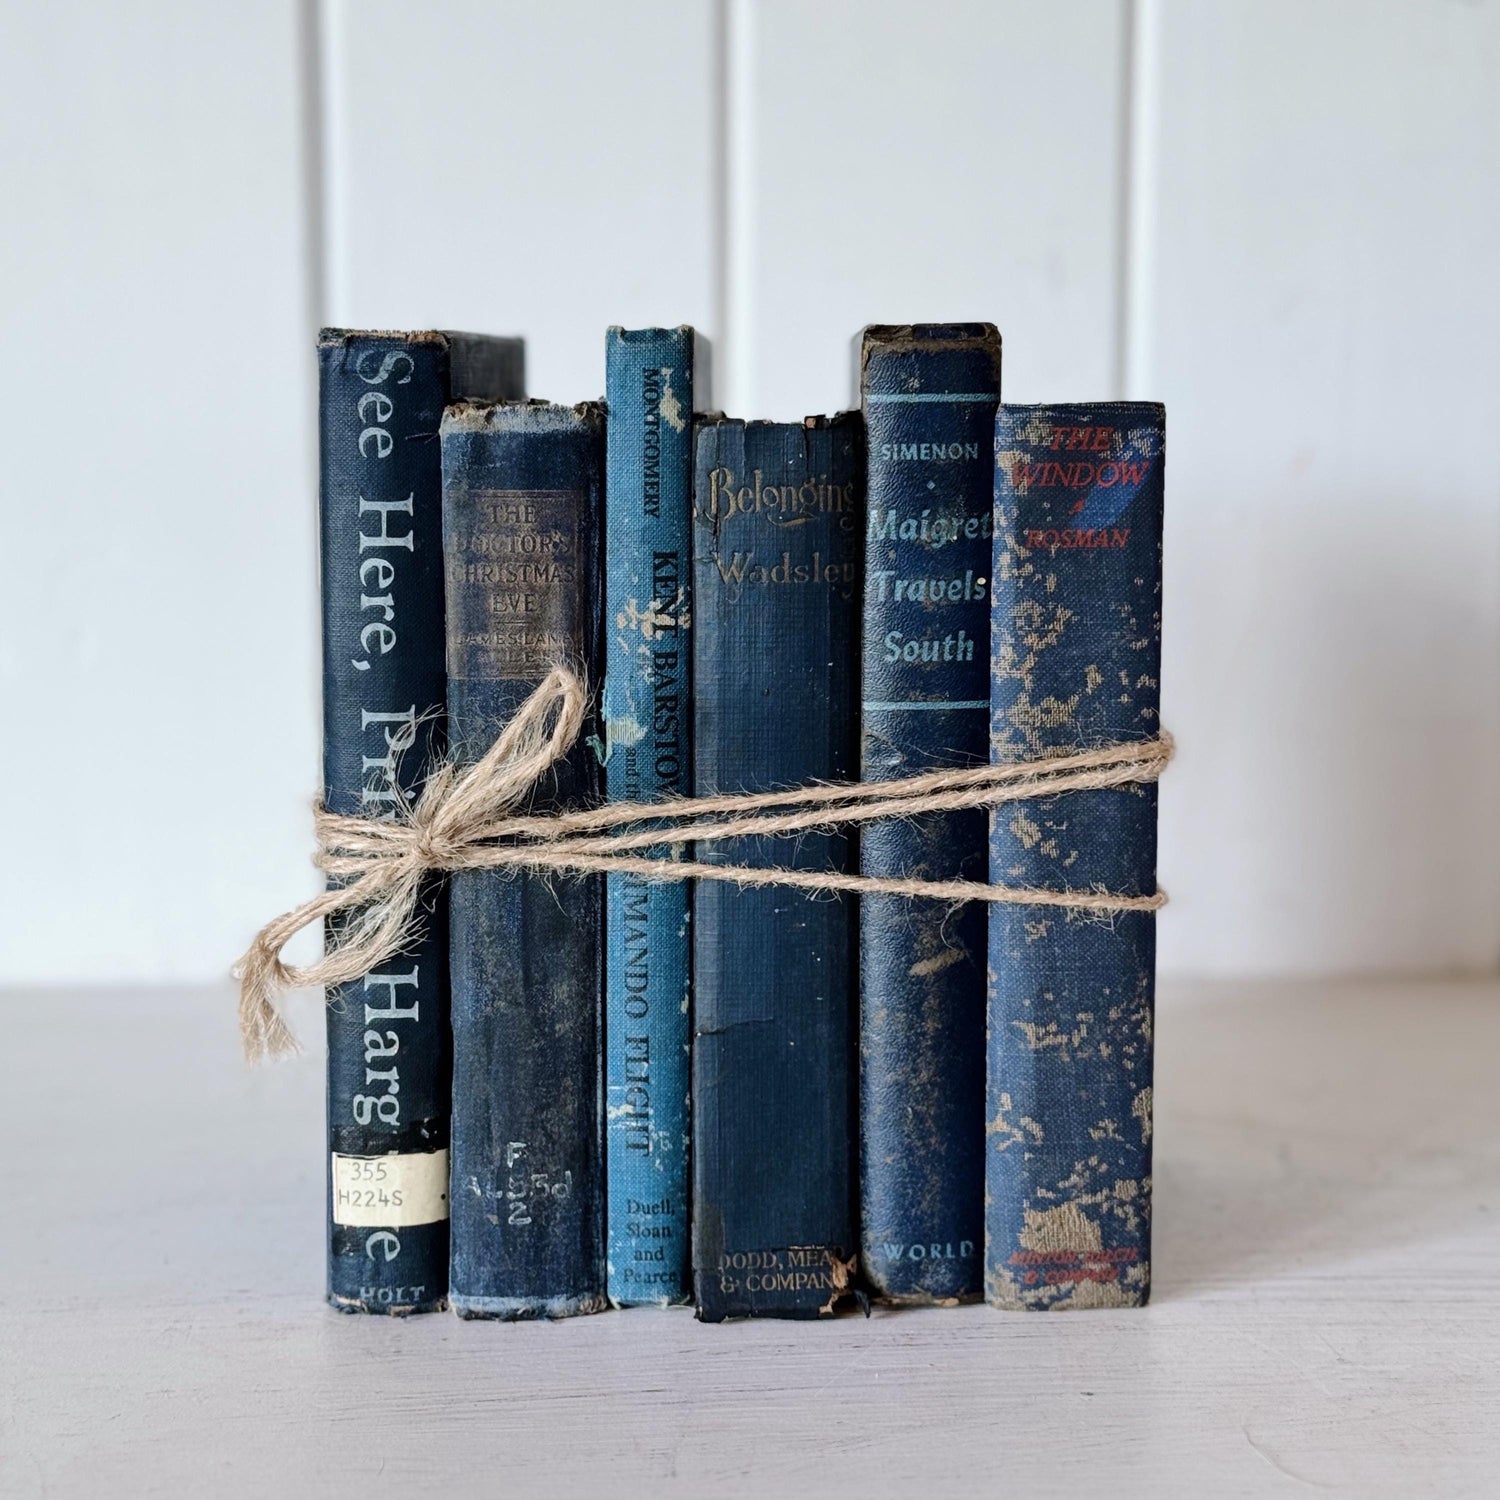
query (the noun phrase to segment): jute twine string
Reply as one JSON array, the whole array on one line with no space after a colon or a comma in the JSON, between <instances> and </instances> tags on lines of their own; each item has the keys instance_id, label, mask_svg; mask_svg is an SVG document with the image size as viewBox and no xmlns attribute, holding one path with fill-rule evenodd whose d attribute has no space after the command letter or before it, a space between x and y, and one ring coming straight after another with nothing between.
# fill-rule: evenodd
<instances>
[{"instance_id":1,"label":"jute twine string","mask_svg":"<svg viewBox=\"0 0 1500 1500\"><path fill-rule=\"evenodd\" d=\"M334 880L327 890L265 925L235 969L240 985L239 1021L245 1054L252 1061L297 1050L296 1040L274 1003L279 992L304 987L334 988L362 977L409 944L417 927L422 886L433 873L491 869L630 874L652 881L711 880L753 886L1072 909L1103 915L1153 911L1165 904L1165 894L1123 895L1101 890L1050 890L962 880L933 880L707 862L639 854L633 851L724 839L787 834L1156 781L1174 754L1170 735L1002 764L938 770L887 782L806 785L782 791L672 799L653 803L618 803L539 816L514 813L575 743L586 722L588 695L580 676L560 665L531 694L482 758L467 768L443 761L391 822L316 811L317 866ZM348 914L320 960L302 967L282 962L282 949L298 932L335 914Z\"/></svg>"}]
</instances>

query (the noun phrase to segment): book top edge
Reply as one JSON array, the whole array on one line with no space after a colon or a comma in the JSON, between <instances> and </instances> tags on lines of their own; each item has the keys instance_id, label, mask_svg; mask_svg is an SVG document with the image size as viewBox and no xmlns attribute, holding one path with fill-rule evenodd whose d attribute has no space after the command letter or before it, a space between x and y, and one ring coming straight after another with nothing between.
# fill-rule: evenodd
<instances>
[{"instance_id":1,"label":"book top edge","mask_svg":"<svg viewBox=\"0 0 1500 1500\"><path fill-rule=\"evenodd\" d=\"M320 348L345 346L357 340L374 340L446 346L457 340L470 340L503 345L520 345L525 342L520 336L479 334L456 330L396 330L325 327L320 330L317 343Z\"/></svg>"},{"instance_id":2,"label":"book top edge","mask_svg":"<svg viewBox=\"0 0 1500 1500\"><path fill-rule=\"evenodd\" d=\"M1152 416L1165 421L1165 404L1160 402L1140 400L1112 400L1034 403L1026 404L1003 402L1000 409L1002 416L1009 414L1045 415L1055 413L1073 416L1092 413L1118 413L1139 417Z\"/></svg>"},{"instance_id":3,"label":"book top edge","mask_svg":"<svg viewBox=\"0 0 1500 1500\"><path fill-rule=\"evenodd\" d=\"M606 415L603 401L586 401L573 406L564 406L535 398L497 401L461 400L444 408L440 431L445 435L451 432L506 431L577 431L602 424Z\"/></svg>"},{"instance_id":4,"label":"book top edge","mask_svg":"<svg viewBox=\"0 0 1500 1500\"><path fill-rule=\"evenodd\" d=\"M1003 341L996 324L986 322L890 325L868 325L861 330L860 341L864 349L887 347L924 350L981 346L999 346Z\"/></svg>"},{"instance_id":5,"label":"book top edge","mask_svg":"<svg viewBox=\"0 0 1500 1500\"><path fill-rule=\"evenodd\" d=\"M691 325L684 324L671 327L626 328L619 325L611 325L607 330L607 338L613 341L628 344L647 344L668 338L674 338L691 341L698 335Z\"/></svg>"},{"instance_id":6,"label":"book top edge","mask_svg":"<svg viewBox=\"0 0 1500 1500\"><path fill-rule=\"evenodd\" d=\"M694 416L695 427L739 427L748 431L772 429L791 430L818 430L840 426L861 420L861 413L856 410L847 410L831 414L816 414L806 416L799 420L781 422L768 419L745 419L726 415L720 412L699 413Z\"/></svg>"}]
</instances>

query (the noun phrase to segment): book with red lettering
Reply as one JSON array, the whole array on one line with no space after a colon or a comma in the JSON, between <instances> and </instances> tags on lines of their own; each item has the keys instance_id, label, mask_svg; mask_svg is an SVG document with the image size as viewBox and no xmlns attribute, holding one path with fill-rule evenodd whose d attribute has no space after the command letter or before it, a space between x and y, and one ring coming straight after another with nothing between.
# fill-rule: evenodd
<instances>
[{"instance_id":1,"label":"book with red lettering","mask_svg":"<svg viewBox=\"0 0 1500 1500\"><path fill-rule=\"evenodd\" d=\"M1155 916L1146 910L1104 916L1065 909L994 905L990 913L986 1189L986 1292L997 1307L1037 1310L1141 1305L1150 1289ZM997 763L1159 736L1164 409L1148 402L1002 407L997 423L991 662L991 757ZM992 816L989 872L996 883L1146 896L1155 891L1157 800L1155 784L1130 784L1005 805Z\"/></svg>"}]
</instances>

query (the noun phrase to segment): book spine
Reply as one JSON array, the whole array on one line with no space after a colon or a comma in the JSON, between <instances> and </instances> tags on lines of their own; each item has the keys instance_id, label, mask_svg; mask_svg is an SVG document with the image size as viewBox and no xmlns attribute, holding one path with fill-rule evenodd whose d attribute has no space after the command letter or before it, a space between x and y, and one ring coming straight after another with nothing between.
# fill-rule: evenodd
<instances>
[{"instance_id":1,"label":"book spine","mask_svg":"<svg viewBox=\"0 0 1500 1500\"><path fill-rule=\"evenodd\" d=\"M740 1316L809 1318L830 1313L856 1270L853 1213L853 903L847 898L702 881L694 894L693 1269L697 1316L709 1322ZM694 524L693 737L697 794L768 790L813 780L850 780L856 765L855 660L863 506L861 426L856 416L788 425L711 420L696 428ZM850 868L850 841L840 834L701 843L699 860L839 870Z\"/></svg>"},{"instance_id":2,"label":"book spine","mask_svg":"<svg viewBox=\"0 0 1500 1500\"><path fill-rule=\"evenodd\" d=\"M688 740L692 435L694 334L691 329L612 330L606 344L607 449L606 482L604 728L606 793L610 800L651 801L692 792ZM606 880L606 975L607 1266L609 1299L617 1306L682 1303L690 1296L688 1195L689 885L613 875Z\"/></svg>"},{"instance_id":3,"label":"book spine","mask_svg":"<svg viewBox=\"0 0 1500 1500\"><path fill-rule=\"evenodd\" d=\"M450 957L454 1059L450 1303L463 1317L563 1317L604 1307L601 1075L601 890L597 878L472 870L453 875L450 896ZM567 663L591 677L599 652L598 552L602 512L604 417L596 403L570 409L534 404L450 406L442 424L443 532L446 564L449 734L459 763L477 761L555 662ZM587 805L596 799L599 761L587 744L593 725L532 804L535 810Z\"/></svg>"},{"instance_id":4,"label":"book spine","mask_svg":"<svg viewBox=\"0 0 1500 1500\"><path fill-rule=\"evenodd\" d=\"M991 912L987 1153L986 1292L996 1307L1031 1309L1134 1306L1146 1302L1150 1282L1152 1075L1155 915L1129 912L1102 919L1065 910L1000 906ZM995 762L1158 735L1164 410L1146 402L1003 408L997 424L991 735ZM1007 805L992 819L991 872L996 882L1141 895L1155 891L1156 786L1132 785Z\"/></svg>"},{"instance_id":5,"label":"book spine","mask_svg":"<svg viewBox=\"0 0 1500 1500\"><path fill-rule=\"evenodd\" d=\"M992 443L1001 372L1001 338L990 324L867 328L861 343L861 387L868 442L868 511L863 610L861 780L878 782L935 768L982 764L988 752L989 581L992 540ZM933 1304L978 1296L982 1290L985 973L985 908L872 896L860 906L861 1251L864 1277L880 1301ZM986 815L976 810L873 824L860 835L860 867L866 875L983 879L987 860Z\"/></svg>"},{"instance_id":6,"label":"book spine","mask_svg":"<svg viewBox=\"0 0 1500 1500\"><path fill-rule=\"evenodd\" d=\"M445 680L442 620L441 507L436 432L449 389L449 350L442 336L369 336L328 332L320 340L320 513L323 632L324 801L336 813L390 820L441 747ZM435 883L420 937L376 971L328 993L328 1301L344 1311L408 1313L440 1309L447 1292L449 1096L446 902Z\"/></svg>"},{"instance_id":7,"label":"book spine","mask_svg":"<svg viewBox=\"0 0 1500 1500\"><path fill-rule=\"evenodd\" d=\"M324 800L333 812L390 820L442 748L445 687L438 426L444 404L464 382L497 395L519 395L523 355L520 341L435 333L387 335L326 329L320 338L320 532L323 630ZM342 1310L403 1314L441 1308L448 1288L449 1055L446 900L434 882L419 939L373 973L328 993L328 1301Z\"/></svg>"}]
</instances>

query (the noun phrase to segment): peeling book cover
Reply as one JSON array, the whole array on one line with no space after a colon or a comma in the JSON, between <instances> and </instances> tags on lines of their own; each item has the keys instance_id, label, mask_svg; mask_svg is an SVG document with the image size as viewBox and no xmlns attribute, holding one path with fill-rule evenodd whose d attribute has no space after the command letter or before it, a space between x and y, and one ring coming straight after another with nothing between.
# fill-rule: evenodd
<instances>
[{"instance_id":1,"label":"peeling book cover","mask_svg":"<svg viewBox=\"0 0 1500 1500\"><path fill-rule=\"evenodd\" d=\"M1150 1291L1155 913L1132 910L1106 918L1073 910L997 905L990 912L986 1287L990 1302L1005 1308L1054 1309L1141 1305ZM996 429L994 598L992 628L992 757L996 763L1159 736L1164 408L1135 402L1003 407ZM1157 788L1133 783L1001 806L991 818L991 877L996 883L1151 895L1156 889Z\"/></svg>"}]
</instances>

